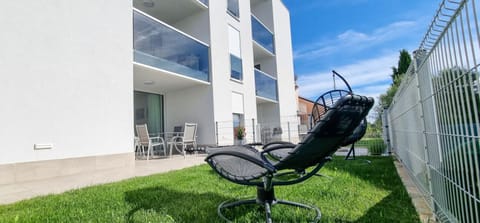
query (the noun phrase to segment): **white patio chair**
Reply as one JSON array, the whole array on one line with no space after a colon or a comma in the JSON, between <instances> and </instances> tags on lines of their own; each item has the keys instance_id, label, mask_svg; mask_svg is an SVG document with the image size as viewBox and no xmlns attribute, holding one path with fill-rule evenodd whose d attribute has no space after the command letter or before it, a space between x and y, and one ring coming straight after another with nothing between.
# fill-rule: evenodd
<instances>
[{"instance_id":1,"label":"white patio chair","mask_svg":"<svg viewBox=\"0 0 480 223\"><path fill-rule=\"evenodd\" d=\"M161 146L165 157L166 155L166 150L165 143L163 138L159 136L155 137L150 137L149 133L148 132L147 124L139 124L141 125L136 125L136 129L138 138L138 143L141 148L142 152L142 154L145 154L145 148L147 149L146 154L147 152L147 160L149 160L150 153L154 154L154 147L158 147Z\"/></svg>"},{"instance_id":2,"label":"white patio chair","mask_svg":"<svg viewBox=\"0 0 480 223\"><path fill-rule=\"evenodd\" d=\"M196 138L197 124L195 123L185 123L183 134L181 134L177 136L172 137L170 141L168 142L169 146L169 152L171 157L172 155L172 149L174 148L179 152L185 157L186 155L186 150L187 146L191 145L195 151L197 147Z\"/></svg>"}]
</instances>

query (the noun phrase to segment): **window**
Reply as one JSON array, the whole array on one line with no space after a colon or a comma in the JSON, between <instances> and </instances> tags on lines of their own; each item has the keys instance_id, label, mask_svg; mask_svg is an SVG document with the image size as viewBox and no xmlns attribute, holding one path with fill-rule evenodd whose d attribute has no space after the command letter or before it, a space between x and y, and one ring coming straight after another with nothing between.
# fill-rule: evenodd
<instances>
[{"instance_id":1,"label":"window","mask_svg":"<svg viewBox=\"0 0 480 223\"><path fill-rule=\"evenodd\" d=\"M238 80L242 80L243 78L242 59L241 59L240 38L240 32L231 26L228 26L229 44L230 59L231 71L231 78Z\"/></svg>"},{"instance_id":2,"label":"window","mask_svg":"<svg viewBox=\"0 0 480 223\"><path fill-rule=\"evenodd\" d=\"M227 11L232 15L238 18L239 18L239 4L238 0L227 0Z\"/></svg>"},{"instance_id":3,"label":"window","mask_svg":"<svg viewBox=\"0 0 480 223\"><path fill-rule=\"evenodd\" d=\"M241 145L244 143L243 140L244 139L246 135L245 130L244 120L244 116L243 114L239 114L233 113L233 131L234 143L237 145Z\"/></svg>"},{"instance_id":4,"label":"window","mask_svg":"<svg viewBox=\"0 0 480 223\"><path fill-rule=\"evenodd\" d=\"M164 121L163 112L163 96L161 95L135 91L134 94L134 125L141 124L147 124L148 129L149 133L156 134L163 132L163 125Z\"/></svg>"},{"instance_id":5,"label":"window","mask_svg":"<svg viewBox=\"0 0 480 223\"><path fill-rule=\"evenodd\" d=\"M230 55L231 73L231 78L238 80L242 80L243 79L242 70L242 60L239 58L231 54Z\"/></svg>"}]
</instances>

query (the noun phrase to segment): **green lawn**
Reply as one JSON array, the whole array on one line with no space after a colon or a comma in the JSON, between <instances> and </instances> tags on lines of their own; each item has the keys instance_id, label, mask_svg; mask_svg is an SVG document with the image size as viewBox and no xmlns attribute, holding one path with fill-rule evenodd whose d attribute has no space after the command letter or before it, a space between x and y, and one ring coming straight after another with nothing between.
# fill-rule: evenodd
<instances>
[{"instance_id":1,"label":"green lawn","mask_svg":"<svg viewBox=\"0 0 480 223\"><path fill-rule=\"evenodd\" d=\"M225 200L256 195L255 187L240 186L221 179L206 165L145 177L141 177L120 182L74 190L58 195L51 195L23 201L9 205L0 206L0 222L190 222L222 222L216 213L217 204ZM396 172L391 157L367 157L373 162L369 165L360 160L345 161L337 157L319 172L330 177L313 177L302 183L291 186L276 187L276 198L318 205L322 213L322 222L420 222L411 201ZM286 207L274 206L272 210L274 222L307 222L302 210ZM233 209L229 214L235 214L237 222L263 222L263 213L257 208Z\"/></svg>"}]
</instances>

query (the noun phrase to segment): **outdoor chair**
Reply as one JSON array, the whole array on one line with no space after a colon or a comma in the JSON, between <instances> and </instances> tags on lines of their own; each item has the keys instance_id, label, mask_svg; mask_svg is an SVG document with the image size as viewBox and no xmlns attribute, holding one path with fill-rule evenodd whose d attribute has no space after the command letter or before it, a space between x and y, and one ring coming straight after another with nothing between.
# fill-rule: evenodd
<instances>
[{"instance_id":1,"label":"outdoor chair","mask_svg":"<svg viewBox=\"0 0 480 223\"><path fill-rule=\"evenodd\" d=\"M179 134L175 136L174 135L168 143L169 144L170 156L172 156L172 152L173 148L179 152L185 157L186 155L187 148L189 145L192 147L192 151L197 149L196 136L197 128L197 124L195 123L185 123L185 127L183 129L183 134Z\"/></svg>"},{"instance_id":2,"label":"outdoor chair","mask_svg":"<svg viewBox=\"0 0 480 223\"><path fill-rule=\"evenodd\" d=\"M136 129L138 138L137 144L140 148L142 152L142 154L145 154L145 147L146 149L147 160L149 160L150 153L154 154L154 148L156 147L160 147L161 145L164 155L165 156L166 156L166 152L165 143L162 137L156 136L158 137L150 137L149 133L148 132L147 124L139 124L141 125L136 125Z\"/></svg>"},{"instance_id":3,"label":"outdoor chair","mask_svg":"<svg viewBox=\"0 0 480 223\"><path fill-rule=\"evenodd\" d=\"M225 209L248 204L258 204L264 207L266 216L266 223L272 223L271 206L278 204L283 204L314 211L316 215L313 221L317 222L321 216L320 210L314 206L288 201L275 199L274 187L299 183L317 174L326 162L331 160L331 156L367 115L374 103L374 99L356 95L346 95L337 101L322 117L299 144L294 144L287 142L275 142L267 144L259 151L246 145L219 148L212 151L205 160L220 176L236 184L257 186L257 197L253 199L230 202L226 201L220 204L217 209L218 216L227 221L231 221L223 214Z\"/></svg>"},{"instance_id":4,"label":"outdoor chair","mask_svg":"<svg viewBox=\"0 0 480 223\"><path fill-rule=\"evenodd\" d=\"M312 126L317 122L322 119L322 117L335 103L338 100L346 95L352 94L350 87L350 91L342 90L338 89L329 91L324 93L318 97L313 107L311 117ZM355 128L351 135L346 138L345 139L340 146L346 146L350 145L350 148L344 160L355 159L355 143L361 139L365 135L367 128L367 120L365 117L360 124ZM371 161L365 160L369 163ZM354 155L351 158L350 155Z\"/></svg>"}]
</instances>

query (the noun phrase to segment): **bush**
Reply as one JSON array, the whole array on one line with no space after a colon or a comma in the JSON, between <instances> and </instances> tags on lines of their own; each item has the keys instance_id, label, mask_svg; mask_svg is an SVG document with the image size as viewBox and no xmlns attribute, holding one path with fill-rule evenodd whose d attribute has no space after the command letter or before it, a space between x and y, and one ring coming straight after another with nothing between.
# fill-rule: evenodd
<instances>
[{"instance_id":1,"label":"bush","mask_svg":"<svg viewBox=\"0 0 480 223\"><path fill-rule=\"evenodd\" d=\"M384 153L386 148L386 146L382 138L364 138L357 142L356 145L366 147L371 155L379 155Z\"/></svg>"}]
</instances>

